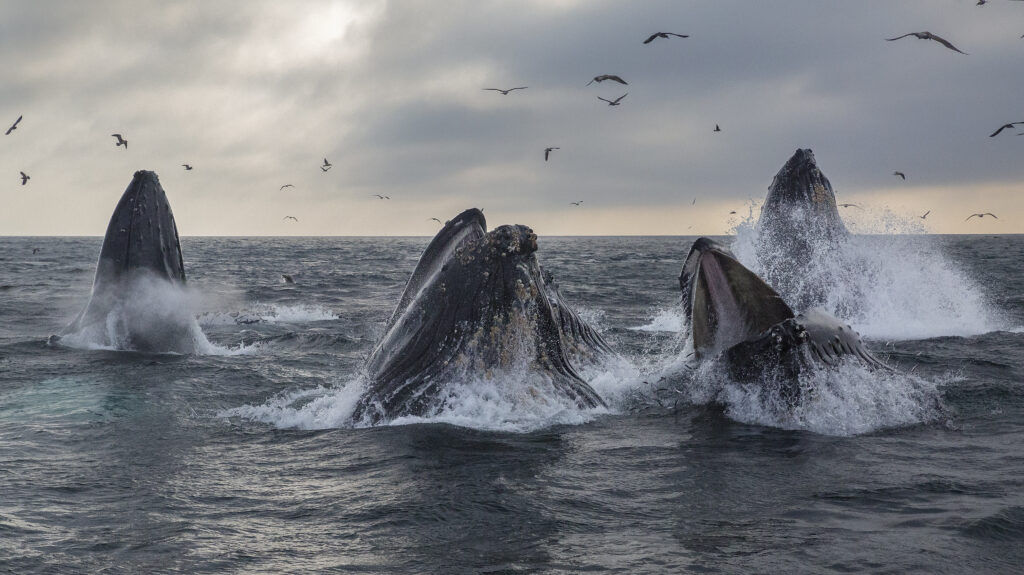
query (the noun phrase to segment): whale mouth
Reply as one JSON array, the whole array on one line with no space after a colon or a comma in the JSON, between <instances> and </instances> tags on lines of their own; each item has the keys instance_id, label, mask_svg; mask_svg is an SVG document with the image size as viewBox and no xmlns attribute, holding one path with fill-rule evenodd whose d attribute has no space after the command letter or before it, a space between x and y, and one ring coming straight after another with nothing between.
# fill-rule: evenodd
<instances>
[{"instance_id":1,"label":"whale mouth","mask_svg":"<svg viewBox=\"0 0 1024 575\"><path fill-rule=\"evenodd\" d=\"M463 213L444 227L426 249L384 334L366 361L366 372L371 382L353 414L354 420L376 421L409 415L431 414L442 408L459 385L482 378L489 381L496 373L516 373L548 384L554 396L586 409L605 405L601 398L582 378L573 365L574 354L582 348L604 351L599 335L587 328L557 294L557 288L548 286L536 257L538 236L526 225L503 225L487 233L482 214L478 211Z\"/></svg>"},{"instance_id":2,"label":"whale mouth","mask_svg":"<svg viewBox=\"0 0 1024 575\"><path fill-rule=\"evenodd\" d=\"M755 274L739 263L728 248L708 238L700 238L692 246L679 279L683 297L683 306L691 328L695 354L699 358L714 354L757 335L774 325L795 316L793 312L777 292Z\"/></svg>"}]
</instances>

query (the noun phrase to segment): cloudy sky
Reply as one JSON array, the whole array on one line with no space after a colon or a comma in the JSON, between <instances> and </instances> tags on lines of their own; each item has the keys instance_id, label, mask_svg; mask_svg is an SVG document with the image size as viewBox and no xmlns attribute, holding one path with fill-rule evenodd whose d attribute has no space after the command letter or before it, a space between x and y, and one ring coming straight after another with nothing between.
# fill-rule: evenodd
<instances>
[{"instance_id":1,"label":"cloudy sky","mask_svg":"<svg viewBox=\"0 0 1024 575\"><path fill-rule=\"evenodd\" d=\"M432 235L438 224L468 206L483 207L491 225L520 222L548 235L711 234L727 232L762 199L774 174L797 147L811 148L841 201L865 207L842 212L856 230L949 233L1024 233L1024 136L1024 126L987 137L1005 122L1024 121L1024 1L994 0L977 7L974 0L840 1L629 1L615 0L226 2L0 1L0 124L25 115L17 130L0 138L0 235L102 235L115 203L137 169L156 170L167 191L182 235ZM945 38L970 55L957 54L930 40L885 38L926 29ZM630 85L585 83L598 74L620 74ZM656 30L691 35L641 44ZM995 212L1000 219L962 221L972 212ZM482 88L530 86L505 96ZM629 92L619 107L609 107L596 97L612 99ZM115 131L129 139L129 149L114 147ZM318 167L326 156L335 166L326 173ZM559 147L545 163L543 149ZM19 170L32 176L22 187Z\"/></svg>"}]
</instances>

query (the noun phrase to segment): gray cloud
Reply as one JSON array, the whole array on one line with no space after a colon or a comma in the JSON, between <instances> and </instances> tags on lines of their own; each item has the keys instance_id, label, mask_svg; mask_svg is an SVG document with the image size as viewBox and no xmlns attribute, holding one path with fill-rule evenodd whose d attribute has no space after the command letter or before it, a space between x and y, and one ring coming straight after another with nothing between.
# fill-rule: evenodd
<instances>
[{"instance_id":1,"label":"gray cloud","mask_svg":"<svg viewBox=\"0 0 1024 575\"><path fill-rule=\"evenodd\" d=\"M946 190L947 221L938 206L935 221L940 231L959 231L953 216L973 190L988 190L997 206L1020 212L1020 196L991 190L1021 190L1023 138L986 136L1005 121L1024 120L1019 69L1024 4L949 2L826 3L807 0L778 3L719 2L347 2L141 3L131 2L4 4L0 16L1 122L26 114L18 132L0 140L0 173L13 175L0 189L19 198L0 218L0 233L101 233L114 202L137 168L157 169L171 196L183 233L268 234L297 232L279 222L282 212L304 214L302 234L429 233L422 210L454 210L474 203L508 218L559 214L571 200L585 199L589 209L671 212L700 197L702 206L731 205L762 196L776 170L797 147L811 147L841 195L885 203L935 206L936 189ZM595 218L594 227L575 226L588 233L681 233L683 229L648 229L642 223ZM970 53L967 57L915 38L887 43L884 38L928 28ZM630 86L585 83L602 72L622 75ZM640 42L659 29L690 34L691 38ZM530 89L504 96L481 88L529 85ZM124 132L131 148L115 150L110 132ZM22 190L15 175L21 168L33 174L32 186ZM611 108L596 99L627 93L622 106ZM725 225L699 217L705 232L721 232ZM325 175L316 167L326 155L336 167ZM894 168L908 173L907 184L892 180ZM372 199L375 192L396 198L386 206ZM543 147L562 147L546 164ZM179 165L187 161L197 168L186 175Z\"/></svg>"}]
</instances>

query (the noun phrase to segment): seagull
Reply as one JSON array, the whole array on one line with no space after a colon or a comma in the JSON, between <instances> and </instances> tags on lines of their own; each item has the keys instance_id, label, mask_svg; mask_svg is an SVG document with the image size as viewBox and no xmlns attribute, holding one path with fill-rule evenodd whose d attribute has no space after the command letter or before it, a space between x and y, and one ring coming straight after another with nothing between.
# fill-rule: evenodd
<instances>
[{"instance_id":1,"label":"seagull","mask_svg":"<svg viewBox=\"0 0 1024 575\"><path fill-rule=\"evenodd\" d=\"M851 207L855 207L859 209L864 209L859 206L859 205L851 203L843 203L838 205L840 206L838 207L844 207L842 208Z\"/></svg>"},{"instance_id":2,"label":"seagull","mask_svg":"<svg viewBox=\"0 0 1024 575\"><path fill-rule=\"evenodd\" d=\"M377 197L382 200L389 200L390 198L389 196L377 194L370 194Z\"/></svg>"},{"instance_id":3,"label":"seagull","mask_svg":"<svg viewBox=\"0 0 1024 575\"><path fill-rule=\"evenodd\" d=\"M431 219L430 217L428 221L431 220L438 222L438 223L443 225L443 222L437 218L436 217L432 217Z\"/></svg>"},{"instance_id":4,"label":"seagull","mask_svg":"<svg viewBox=\"0 0 1024 575\"><path fill-rule=\"evenodd\" d=\"M23 116L19 115L19 117L11 126L11 127L6 130L5 135L8 135L13 131L17 129L18 122L19 124L23 117Z\"/></svg>"},{"instance_id":5,"label":"seagull","mask_svg":"<svg viewBox=\"0 0 1024 575\"><path fill-rule=\"evenodd\" d=\"M695 205L696 199L697 198L694 198L691 203L691 205Z\"/></svg>"},{"instance_id":6,"label":"seagull","mask_svg":"<svg viewBox=\"0 0 1024 575\"><path fill-rule=\"evenodd\" d=\"M982 6L987 3L987 0L978 0L978 3L977 1L976 6Z\"/></svg>"},{"instance_id":7,"label":"seagull","mask_svg":"<svg viewBox=\"0 0 1024 575\"><path fill-rule=\"evenodd\" d=\"M291 219L297 222L299 221L296 217L292 216L286 216L282 218L284 220Z\"/></svg>"},{"instance_id":8,"label":"seagull","mask_svg":"<svg viewBox=\"0 0 1024 575\"><path fill-rule=\"evenodd\" d=\"M1005 124L1000 127L988 137L994 137L998 134L1005 129L1012 129L1016 125L1020 124L1024 124L1024 121L1020 121L1016 122L1013 122Z\"/></svg>"},{"instance_id":9,"label":"seagull","mask_svg":"<svg viewBox=\"0 0 1024 575\"><path fill-rule=\"evenodd\" d=\"M190 164L182 164L186 171L190 171L194 169L193 168Z\"/></svg>"},{"instance_id":10,"label":"seagull","mask_svg":"<svg viewBox=\"0 0 1024 575\"><path fill-rule=\"evenodd\" d=\"M33 248L32 249L32 254L36 254L39 250L39 248L35 247Z\"/></svg>"},{"instance_id":11,"label":"seagull","mask_svg":"<svg viewBox=\"0 0 1024 575\"><path fill-rule=\"evenodd\" d=\"M548 161L550 152L560 149L559 147L546 147L544 151L544 155L545 161Z\"/></svg>"},{"instance_id":12,"label":"seagull","mask_svg":"<svg viewBox=\"0 0 1024 575\"><path fill-rule=\"evenodd\" d=\"M284 184L286 185L282 185L279 189L279 191L289 187L294 187L294 185L290 184Z\"/></svg>"},{"instance_id":13,"label":"seagull","mask_svg":"<svg viewBox=\"0 0 1024 575\"><path fill-rule=\"evenodd\" d=\"M732 215L736 214L738 212L734 211L730 211L729 214Z\"/></svg>"},{"instance_id":14,"label":"seagull","mask_svg":"<svg viewBox=\"0 0 1024 575\"><path fill-rule=\"evenodd\" d=\"M117 139L116 146L124 146L127 151L127 147L128 141L123 138L121 134L116 133L111 135L111 136L116 138Z\"/></svg>"},{"instance_id":15,"label":"seagull","mask_svg":"<svg viewBox=\"0 0 1024 575\"><path fill-rule=\"evenodd\" d=\"M967 53L963 52L946 40L925 30L924 32L914 32L893 38L885 39L888 41L895 41L909 36L913 36L919 39L934 40L940 43L949 49L967 55Z\"/></svg>"},{"instance_id":16,"label":"seagull","mask_svg":"<svg viewBox=\"0 0 1024 575\"><path fill-rule=\"evenodd\" d=\"M969 216L963 221L966 221L976 216L980 218L984 218L986 215L996 219L998 219L994 214L990 213L976 213Z\"/></svg>"},{"instance_id":17,"label":"seagull","mask_svg":"<svg viewBox=\"0 0 1024 575\"><path fill-rule=\"evenodd\" d=\"M485 88L481 90L488 91L495 91L499 92L503 95L508 95L511 91L518 90L527 89L527 86L520 87L516 87L508 89Z\"/></svg>"},{"instance_id":18,"label":"seagull","mask_svg":"<svg viewBox=\"0 0 1024 575\"><path fill-rule=\"evenodd\" d=\"M927 211L927 212L920 216L917 216L921 219L925 220L930 213L930 210Z\"/></svg>"},{"instance_id":19,"label":"seagull","mask_svg":"<svg viewBox=\"0 0 1024 575\"><path fill-rule=\"evenodd\" d=\"M621 96L613 101L598 97L598 99L608 103L609 106L616 106L620 105L621 100L629 94L627 93Z\"/></svg>"},{"instance_id":20,"label":"seagull","mask_svg":"<svg viewBox=\"0 0 1024 575\"><path fill-rule=\"evenodd\" d=\"M329 170L333 167L333 164L329 163L327 159L325 157L324 160L324 164L320 167L323 172L327 172Z\"/></svg>"},{"instance_id":21,"label":"seagull","mask_svg":"<svg viewBox=\"0 0 1024 575\"><path fill-rule=\"evenodd\" d=\"M30 176L29 176L22 171L18 173L20 173L23 187L27 182L30 178Z\"/></svg>"},{"instance_id":22,"label":"seagull","mask_svg":"<svg viewBox=\"0 0 1024 575\"><path fill-rule=\"evenodd\" d=\"M586 85L588 86L594 82L600 83L606 80L611 80L619 83L625 85L629 84L619 76L606 74L596 76Z\"/></svg>"},{"instance_id":23,"label":"seagull","mask_svg":"<svg viewBox=\"0 0 1024 575\"><path fill-rule=\"evenodd\" d=\"M905 181L906 179L906 177L904 173L899 171L894 171L893 174L894 176L898 176L899 177Z\"/></svg>"},{"instance_id":24,"label":"seagull","mask_svg":"<svg viewBox=\"0 0 1024 575\"><path fill-rule=\"evenodd\" d=\"M580 201L572 202L570 202L570 204L576 206L580 206L583 202L581 199Z\"/></svg>"},{"instance_id":25,"label":"seagull","mask_svg":"<svg viewBox=\"0 0 1024 575\"><path fill-rule=\"evenodd\" d=\"M288 274L282 274L283 281L287 284L294 284L294 280L292 276Z\"/></svg>"},{"instance_id":26,"label":"seagull","mask_svg":"<svg viewBox=\"0 0 1024 575\"><path fill-rule=\"evenodd\" d=\"M719 126L720 125L716 124L714 129L713 132L720 132L722 131Z\"/></svg>"},{"instance_id":27,"label":"seagull","mask_svg":"<svg viewBox=\"0 0 1024 575\"><path fill-rule=\"evenodd\" d=\"M687 35L668 32L658 32L653 34L645 40L644 39L643 44L648 44L658 38L662 38L667 39L671 36L682 38L688 38L689 36Z\"/></svg>"}]
</instances>

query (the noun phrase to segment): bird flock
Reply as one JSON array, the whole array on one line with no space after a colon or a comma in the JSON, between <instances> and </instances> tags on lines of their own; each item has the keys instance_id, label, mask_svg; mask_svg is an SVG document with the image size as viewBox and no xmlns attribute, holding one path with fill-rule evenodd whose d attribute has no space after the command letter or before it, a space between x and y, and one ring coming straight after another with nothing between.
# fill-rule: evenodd
<instances>
[{"instance_id":1,"label":"bird flock","mask_svg":"<svg viewBox=\"0 0 1024 575\"><path fill-rule=\"evenodd\" d=\"M929 31L911 32L890 38L884 38L890 43L909 37L932 41L950 50L966 56L970 54L960 49L948 40ZM689 34L682 34L674 32L654 32L641 41L643 45L650 45L658 40L683 39L690 38ZM607 82L628 87L628 82L621 76L616 74L600 74L593 77L585 86ZM508 96L514 92L526 90L530 87L525 85L508 88L486 87L481 90L496 92L503 96ZM1018 126L1024 126L1024 121L1016 121L1003 124L988 136L992 138L996 137L1006 130L1012 130ZM612 100L598 95L597 99L612 107L620 106L629 93L626 92ZM120 133L113 133L115 147L128 151L128 140ZM17 130L24 117L20 115L4 132L4 136L10 136ZM998 219L996 215L990 212L971 213L964 221L976 218L983 219L987 217ZM553 151L562 149L558 146L544 147L543 154L545 163L551 159ZM332 169L333 165L325 156L319 170L325 173ZM23 171L19 172L22 187L27 185L31 177ZM840 203L838 207L847 208L851 207L863 209L860 205L851 203ZM894 176L906 181L908 176L903 172L898 170L893 172ZM391 200L390 195L370 194L380 200ZM193 165L189 163L181 164L185 171L193 171ZM295 187L292 183L280 185L279 191ZM711 131L715 133L723 132L720 125L716 123ZM583 200L570 202L571 206L582 207ZM281 219L299 222L298 218L288 215ZM932 211L929 210L919 217L924 221ZM427 220L443 224L439 218L432 217ZM984 6L988 0L978 0L977 5ZM737 213L729 211L730 216ZM696 197L691 204L695 205ZM1017 136L1024 135L1021 131Z\"/></svg>"},{"instance_id":2,"label":"bird flock","mask_svg":"<svg viewBox=\"0 0 1024 575\"><path fill-rule=\"evenodd\" d=\"M969 55L946 39L929 31L908 33L884 40L891 42L910 37L933 41L950 50L965 55ZM598 74L584 85L589 86L595 83L611 82L626 86L630 84L618 74ZM641 42L646 45L651 43L658 39L683 38L689 38L689 34L682 34L671 32L655 32ZM1024 126L1024 121L1005 123L988 136L996 138L1003 130L1012 129L1019 125ZM610 106L619 106L629 93L627 92L612 100L600 96L596 98ZM484 88L485 91L496 91L506 96L514 90L525 90L529 86L522 86L508 89L492 88ZM995 215L989 212L972 214L963 221L969 220L974 217L983 218L987 216L998 219ZM549 161L552 151L561 149L558 147L545 147L544 152L544 162ZM906 173L896 170L892 175L904 181L907 181ZM847 208L851 207L863 210L861 206L851 203L840 203L838 207ZM716 123L712 132L718 133L722 132L720 125ZM923 220L932 212L928 209L923 215L917 216ZM569 204L578 207L584 202L580 200ZM976 4L980 6L986 4L987 0L979 0ZM728 215L736 215L737 211L731 210ZM1024 135L1023 131L1016 135ZM691 205L696 203L695 197Z\"/></svg>"}]
</instances>

